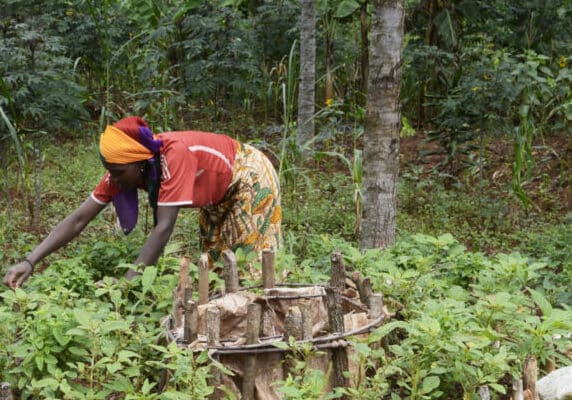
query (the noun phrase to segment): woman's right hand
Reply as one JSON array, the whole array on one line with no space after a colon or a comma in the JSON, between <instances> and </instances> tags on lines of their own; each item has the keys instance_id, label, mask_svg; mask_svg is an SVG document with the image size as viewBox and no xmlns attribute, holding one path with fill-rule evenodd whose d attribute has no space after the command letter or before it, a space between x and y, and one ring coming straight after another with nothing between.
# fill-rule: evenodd
<instances>
[{"instance_id":1,"label":"woman's right hand","mask_svg":"<svg viewBox=\"0 0 572 400\"><path fill-rule=\"evenodd\" d=\"M31 275L33 271L32 265L28 261L24 261L17 264L11 267L6 274L3 279L3 283L12 289L19 288Z\"/></svg>"}]
</instances>

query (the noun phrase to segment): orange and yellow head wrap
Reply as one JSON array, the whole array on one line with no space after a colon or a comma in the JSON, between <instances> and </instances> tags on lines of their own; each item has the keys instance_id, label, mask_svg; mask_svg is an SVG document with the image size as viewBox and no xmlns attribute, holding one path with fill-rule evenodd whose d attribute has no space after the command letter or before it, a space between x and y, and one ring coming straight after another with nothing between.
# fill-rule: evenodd
<instances>
[{"instance_id":1,"label":"orange and yellow head wrap","mask_svg":"<svg viewBox=\"0 0 572 400\"><path fill-rule=\"evenodd\" d=\"M138 117L129 117L121 120L111 126L107 126L100 139L100 152L105 162L112 164L126 164L146 160L153 157L153 153L139 141L139 127L148 127L143 119Z\"/></svg>"}]
</instances>

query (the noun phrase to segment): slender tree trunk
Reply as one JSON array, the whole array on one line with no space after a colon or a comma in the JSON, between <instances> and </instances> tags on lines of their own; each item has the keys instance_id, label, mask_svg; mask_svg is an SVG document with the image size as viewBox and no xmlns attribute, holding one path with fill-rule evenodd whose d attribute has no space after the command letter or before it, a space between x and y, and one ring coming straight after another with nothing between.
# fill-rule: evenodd
<instances>
[{"instance_id":1,"label":"slender tree trunk","mask_svg":"<svg viewBox=\"0 0 572 400\"><path fill-rule=\"evenodd\" d=\"M401 113L400 112L400 88L402 68L402 50L404 23L404 0L372 0L371 55L369 73L364 142L363 216L360 243L360 248L387 248L395 242L396 217L396 193L399 162L399 138Z\"/></svg>"},{"instance_id":2,"label":"slender tree trunk","mask_svg":"<svg viewBox=\"0 0 572 400\"><path fill-rule=\"evenodd\" d=\"M298 130L298 143L302 145L306 143L314 137L315 131L314 120L315 98L315 71L316 49L316 13L314 0L302 0L301 5L300 47L300 77L298 99L298 116L297 120Z\"/></svg>"},{"instance_id":3,"label":"slender tree trunk","mask_svg":"<svg viewBox=\"0 0 572 400\"><path fill-rule=\"evenodd\" d=\"M434 18L437 10L438 10L437 0L429 0L425 2L425 6L427 13L428 17L428 21L426 33L425 38L425 43L428 47L434 45L435 29ZM418 126L423 126L424 122L426 118L425 105L424 106L427 89L427 86L431 78L427 77L419 87L418 108ZM427 70L428 59L424 62L426 63L425 70Z\"/></svg>"},{"instance_id":4,"label":"slender tree trunk","mask_svg":"<svg viewBox=\"0 0 572 400\"><path fill-rule=\"evenodd\" d=\"M361 38L361 89L364 97L366 96L367 90L368 79L369 65L369 48L368 29L367 0L364 0L361 5L360 12Z\"/></svg>"},{"instance_id":5,"label":"slender tree trunk","mask_svg":"<svg viewBox=\"0 0 572 400\"><path fill-rule=\"evenodd\" d=\"M11 200L9 183L8 168L8 152L7 135L0 140L0 157L4 179L3 180L3 190L6 201L7 220L11 220Z\"/></svg>"},{"instance_id":6,"label":"slender tree trunk","mask_svg":"<svg viewBox=\"0 0 572 400\"><path fill-rule=\"evenodd\" d=\"M32 230L37 231L39 230L41 218L42 192L42 184L43 156L42 156L40 140L38 138L34 143L34 173L32 194L31 205L31 226Z\"/></svg>"},{"instance_id":7,"label":"slender tree trunk","mask_svg":"<svg viewBox=\"0 0 572 400\"><path fill-rule=\"evenodd\" d=\"M326 33L326 56L325 65L326 69L325 94L326 101L330 100L334 98L334 79L333 74L334 54L333 31L333 26L328 26ZM330 20L330 24L333 24L334 22Z\"/></svg>"}]
</instances>

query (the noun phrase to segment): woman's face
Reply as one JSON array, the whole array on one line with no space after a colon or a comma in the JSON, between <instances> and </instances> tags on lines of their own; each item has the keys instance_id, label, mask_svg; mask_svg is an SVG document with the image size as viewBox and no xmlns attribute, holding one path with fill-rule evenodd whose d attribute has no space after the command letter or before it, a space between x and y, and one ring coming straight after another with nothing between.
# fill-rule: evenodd
<instances>
[{"instance_id":1,"label":"woman's face","mask_svg":"<svg viewBox=\"0 0 572 400\"><path fill-rule=\"evenodd\" d=\"M140 162L125 164L110 164L104 162L104 166L109 172L112 180L122 189L131 189L144 187L145 183L144 176L144 162Z\"/></svg>"}]
</instances>

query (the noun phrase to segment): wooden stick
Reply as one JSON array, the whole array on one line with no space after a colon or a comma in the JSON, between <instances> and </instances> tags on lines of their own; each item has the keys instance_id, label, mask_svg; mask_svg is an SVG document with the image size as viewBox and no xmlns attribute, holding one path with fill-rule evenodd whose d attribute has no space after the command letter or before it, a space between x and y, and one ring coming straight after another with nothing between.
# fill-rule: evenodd
<instances>
[{"instance_id":1,"label":"wooden stick","mask_svg":"<svg viewBox=\"0 0 572 400\"><path fill-rule=\"evenodd\" d=\"M370 305L370 298L373 293L372 291L371 282L370 278L363 278L359 272L355 271L351 274L351 280L356 284L360 299L361 303L369 307Z\"/></svg>"},{"instance_id":2,"label":"wooden stick","mask_svg":"<svg viewBox=\"0 0 572 400\"><path fill-rule=\"evenodd\" d=\"M489 387L484 385L479 387L479 395L481 399L482 400L489 400L491 399Z\"/></svg>"},{"instance_id":3,"label":"wooden stick","mask_svg":"<svg viewBox=\"0 0 572 400\"><path fill-rule=\"evenodd\" d=\"M190 286L189 269L190 259L186 257L182 257L180 261L180 268L177 286L176 287L173 292L173 303L172 314L174 319L173 324L175 329L179 329L183 324L183 318L185 303L185 290Z\"/></svg>"},{"instance_id":4,"label":"wooden stick","mask_svg":"<svg viewBox=\"0 0 572 400\"><path fill-rule=\"evenodd\" d=\"M537 361L534 356L527 356L524 363L523 378L523 388L525 392L529 391L530 395L533 400L539 400L538 394L536 388L536 383L538 374Z\"/></svg>"},{"instance_id":5,"label":"wooden stick","mask_svg":"<svg viewBox=\"0 0 572 400\"><path fill-rule=\"evenodd\" d=\"M209 265L208 254L204 253L200 255L199 264L199 305L207 304L209 299Z\"/></svg>"},{"instance_id":6,"label":"wooden stick","mask_svg":"<svg viewBox=\"0 0 572 400\"><path fill-rule=\"evenodd\" d=\"M249 344L254 344L258 343L259 339L262 309L261 305L257 303L249 303L247 310L247 320L246 343ZM251 354L246 357L242 390L242 395L244 400L255 400L255 379L257 375L256 366L256 354Z\"/></svg>"},{"instance_id":7,"label":"wooden stick","mask_svg":"<svg viewBox=\"0 0 572 400\"><path fill-rule=\"evenodd\" d=\"M338 251L332 253L331 260L331 280L330 285L334 288L340 293L344 290L345 286L345 277L346 277L342 254Z\"/></svg>"},{"instance_id":8,"label":"wooden stick","mask_svg":"<svg viewBox=\"0 0 572 400\"><path fill-rule=\"evenodd\" d=\"M207 346L217 346L220 342L220 312L217 306L212 305L207 308L207 316L206 320L207 330Z\"/></svg>"},{"instance_id":9,"label":"wooden stick","mask_svg":"<svg viewBox=\"0 0 572 400\"><path fill-rule=\"evenodd\" d=\"M375 293L370 296L370 302L369 317L372 318L376 318L382 315L383 313L383 295L380 293Z\"/></svg>"},{"instance_id":10,"label":"wooden stick","mask_svg":"<svg viewBox=\"0 0 572 400\"><path fill-rule=\"evenodd\" d=\"M299 302L299 307L301 312L302 322L302 326L301 331L302 335L301 340L311 340L313 336L313 328L312 307L311 302L306 299Z\"/></svg>"},{"instance_id":11,"label":"wooden stick","mask_svg":"<svg viewBox=\"0 0 572 400\"><path fill-rule=\"evenodd\" d=\"M12 394L11 385L10 384L6 382L2 382L1 384L0 382L0 400L12 400L13 398Z\"/></svg>"},{"instance_id":12,"label":"wooden stick","mask_svg":"<svg viewBox=\"0 0 572 400\"><path fill-rule=\"evenodd\" d=\"M275 282L274 259L274 251L270 249L264 249L262 252L262 270L263 286L265 289L269 289L275 287Z\"/></svg>"},{"instance_id":13,"label":"wooden stick","mask_svg":"<svg viewBox=\"0 0 572 400\"><path fill-rule=\"evenodd\" d=\"M523 385L523 381L520 379L515 379L514 378L512 388L513 386L513 391L512 400L524 400Z\"/></svg>"},{"instance_id":14,"label":"wooden stick","mask_svg":"<svg viewBox=\"0 0 572 400\"><path fill-rule=\"evenodd\" d=\"M189 295L188 297L186 292L185 301L185 323L184 336L183 340L187 343L192 343L197 339L198 335L198 312L197 303Z\"/></svg>"},{"instance_id":15,"label":"wooden stick","mask_svg":"<svg viewBox=\"0 0 572 400\"><path fill-rule=\"evenodd\" d=\"M330 329L331 333L344 333L345 329L341 301L341 294L333 287L331 288L326 288L326 294L328 309ZM348 387L350 381L343 374L348 371L349 365L348 356L346 348L335 348L331 350L331 359L333 367L332 372L332 383L333 387ZM343 399L347 397L342 397Z\"/></svg>"},{"instance_id":16,"label":"wooden stick","mask_svg":"<svg viewBox=\"0 0 572 400\"><path fill-rule=\"evenodd\" d=\"M313 347L318 348L325 346L331 347L330 343L335 342L343 342L343 339L352 336L368 333L381 325L385 318L384 315L359 328L343 333L344 334L338 333L330 335L318 337L311 340L304 341L298 341L298 344L310 343ZM231 347L215 346L209 346L210 350L215 350L210 354L249 354L253 352L259 353L276 352L282 352L286 351L276 347L272 343L275 341L268 341L268 342L251 345L240 345ZM177 339L166 332L170 341L174 341ZM283 339L283 335L272 337L277 341Z\"/></svg>"},{"instance_id":17,"label":"wooden stick","mask_svg":"<svg viewBox=\"0 0 572 400\"><path fill-rule=\"evenodd\" d=\"M293 337L296 341L302 339L302 315L299 306L294 306L289 308L285 316L284 321L284 339L286 343L290 343L290 337ZM296 360L293 353L289 353L284 360L283 369L283 373L286 378L293 371L295 366Z\"/></svg>"},{"instance_id":18,"label":"wooden stick","mask_svg":"<svg viewBox=\"0 0 572 400\"><path fill-rule=\"evenodd\" d=\"M238 276L236 256L232 251L227 249L228 250L223 251L224 277L225 283L225 289L226 293L234 293L238 292L239 288L239 280Z\"/></svg>"},{"instance_id":19,"label":"wooden stick","mask_svg":"<svg viewBox=\"0 0 572 400\"><path fill-rule=\"evenodd\" d=\"M207 306L206 325L207 335L207 345L208 347L220 345L220 310L215 305ZM219 387L220 387L222 378L221 376L221 372L215 364L211 364L212 374L208 381L209 385L215 388L209 399L216 400L223 398L223 394ZM216 361L218 361L218 355L211 354L212 358Z\"/></svg>"},{"instance_id":20,"label":"wooden stick","mask_svg":"<svg viewBox=\"0 0 572 400\"><path fill-rule=\"evenodd\" d=\"M284 336L286 341L288 341L289 337L293 337L297 340L302 340L302 314L298 306L294 306L289 308L285 316L284 323Z\"/></svg>"}]
</instances>

